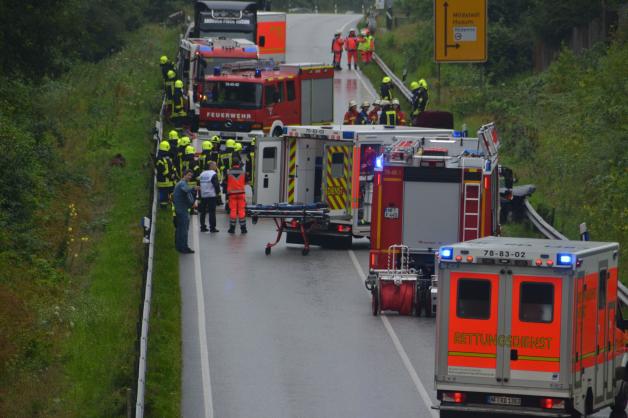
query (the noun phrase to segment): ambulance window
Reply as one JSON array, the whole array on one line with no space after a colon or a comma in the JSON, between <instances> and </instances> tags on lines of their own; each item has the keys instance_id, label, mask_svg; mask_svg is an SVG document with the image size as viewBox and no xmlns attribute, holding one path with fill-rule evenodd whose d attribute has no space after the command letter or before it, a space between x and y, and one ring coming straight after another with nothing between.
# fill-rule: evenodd
<instances>
[{"instance_id":1,"label":"ambulance window","mask_svg":"<svg viewBox=\"0 0 628 418\"><path fill-rule=\"evenodd\" d=\"M262 162L262 171L265 173L273 173L276 169L276 157L277 147L267 147L263 149Z\"/></svg>"},{"instance_id":2,"label":"ambulance window","mask_svg":"<svg viewBox=\"0 0 628 418\"><path fill-rule=\"evenodd\" d=\"M607 282L607 270L606 269L599 271L598 299L598 308L601 309L605 308L606 304Z\"/></svg>"},{"instance_id":3,"label":"ambulance window","mask_svg":"<svg viewBox=\"0 0 628 418\"><path fill-rule=\"evenodd\" d=\"M295 85L295 81L293 80L288 80L286 85L287 89L287 101L291 101L295 100L296 96Z\"/></svg>"},{"instance_id":4,"label":"ambulance window","mask_svg":"<svg viewBox=\"0 0 628 418\"><path fill-rule=\"evenodd\" d=\"M344 176L344 153L333 153L332 156L331 169L331 173L333 178L340 178Z\"/></svg>"},{"instance_id":5,"label":"ambulance window","mask_svg":"<svg viewBox=\"0 0 628 418\"><path fill-rule=\"evenodd\" d=\"M458 281L458 288L457 315L459 318L474 319L490 319L491 295L491 284L489 280L475 279L462 279Z\"/></svg>"},{"instance_id":6,"label":"ambulance window","mask_svg":"<svg viewBox=\"0 0 628 418\"><path fill-rule=\"evenodd\" d=\"M551 323L553 320L554 298L554 285L549 283L523 282L520 287L520 299L519 318L521 322Z\"/></svg>"}]
</instances>

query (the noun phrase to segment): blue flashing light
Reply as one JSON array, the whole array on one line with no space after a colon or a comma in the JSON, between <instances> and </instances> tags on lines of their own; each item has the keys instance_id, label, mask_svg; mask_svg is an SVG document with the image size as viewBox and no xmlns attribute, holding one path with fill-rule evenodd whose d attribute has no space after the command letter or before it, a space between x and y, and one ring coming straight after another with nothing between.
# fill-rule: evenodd
<instances>
[{"instance_id":1,"label":"blue flashing light","mask_svg":"<svg viewBox=\"0 0 628 418\"><path fill-rule=\"evenodd\" d=\"M214 67L213 71L213 75L216 76L220 76L221 74L221 68L219 66L215 66L217 67Z\"/></svg>"},{"instance_id":2,"label":"blue flashing light","mask_svg":"<svg viewBox=\"0 0 628 418\"><path fill-rule=\"evenodd\" d=\"M201 52L209 52L213 51L213 48L205 45L202 45L197 49Z\"/></svg>"},{"instance_id":3,"label":"blue flashing light","mask_svg":"<svg viewBox=\"0 0 628 418\"><path fill-rule=\"evenodd\" d=\"M384 155L378 155L375 160L375 164L374 171L383 171L384 161Z\"/></svg>"},{"instance_id":4,"label":"blue flashing light","mask_svg":"<svg viewBox=\"0 0 628 418\"><path fill-rule=\"evenodd\" d=\"M491 168L491 161L489 160L487 160L485 164L485 172L490 172Z\"/></svg>"},{"instance_id":5,"label":"blue flashing light","mask_svg":"<svg viewBox=\"0 0 628 418\"><path fill-rule=\"evenodd\" d=\"M262 74L262 70L260 69L256 69L255 72L255 76L256 78L260 78Z\"/></svg>"},{"instance_id":6,"label":"blue flashing light","mask_svg":"<svg viewBox=\"0 0 628 418\"><path fill-rule=\"evenodd\" d=\"M439 251L439 253L440 259L445 260L452 260L453 258L453 254L454 252L452 247L441 247Z\"/></svg>"},{"instance_id":7,"label":"blue flashing light","mask_svg":"<svg viewBox=\"0 0 628 418\"><path fill-rule=\"evenodd\" d=\"M557 256L557 260L556 264L559 266L571 266L573 263L574 258L572 254L562 253L558 253Z\"/></svg>"},{"instance_id":8,"label":"blue flashing light","mask_svg":"<svg viewBox=\"0 0 628 418\"><path fill-rule=\"evenodd\" d=\"M288 128L286 127L288 126L284 126L283 129L283 134L286 135L287 135Z\"/></svg>"},{"instance_id":9,"label":"blue flashing light","mask_svg":"<svg viewBox=\"0 0 628 418\"><path fill-rule=\"evenodd\" d=\"M342 135L343 139L354 139L355 133L354 131L344 131Z\"/></svg>"},{"instance_id":10,"label":"blue flashing light","mask_svg":"<svg viewBox=\"0 0 628 418\"><path fill-rule=\"evenodd\" d=\"M453 137L457 138L461 138L462 136L462 132L460 131L454 130L452 136L453 134Z\"/></svg>"},{"instance_id":11,"label":"blue flashing light","mask_svg":"<svg viewBox=\"0 0 628 418\"><path fill-rule=\"evenodd\" d=\"M258 51L257 46L252 46L254 47L246 47L244 48L244 52L256 52Z\"/></svg>"}]
</instances>

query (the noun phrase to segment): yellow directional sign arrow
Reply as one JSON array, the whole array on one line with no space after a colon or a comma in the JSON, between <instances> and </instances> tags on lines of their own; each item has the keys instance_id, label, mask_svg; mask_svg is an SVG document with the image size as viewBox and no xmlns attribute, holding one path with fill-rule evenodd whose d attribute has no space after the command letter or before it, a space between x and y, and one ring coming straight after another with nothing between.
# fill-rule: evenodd
<instances>
[{"instance_id":1,"label":"yellow directional sign arrow","mask_svg":"<svg viewBox=\"0 0 628 418\"><path fill-rule=\"evenodd\" d=\"M487 24L487 5L486 0L434 0L434 57L436 62L485 62L487 58L487 38L486 34Z\"/></svg>"}]
</instances>

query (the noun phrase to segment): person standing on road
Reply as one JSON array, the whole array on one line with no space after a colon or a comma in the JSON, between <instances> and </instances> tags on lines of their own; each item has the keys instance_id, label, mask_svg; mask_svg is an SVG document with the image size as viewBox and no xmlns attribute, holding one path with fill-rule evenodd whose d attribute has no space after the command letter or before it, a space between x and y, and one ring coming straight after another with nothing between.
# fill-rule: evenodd
<instances>
[{"instance_id":1,"label":"person standing on road","mask_svg":"<svg viewBox=\"0 0 628 418\"><path fill-rule=\"evenodd\" d=\"M358 54L362 66L368 63L368 54L370 46L370 42L368 39L368 29L362 29L360 37L358 39L359 43L358 44Z\"/></svg>"},{"instance_id":2,"label":"person standing on road","mask_svg":"<svg viewBox=\"0 0 628 418\"><path fill-rule=\"evenodd\" d=\"M370 105L368 101L364 101L361 107L361 110L356 118L355 124L358 125L365 125L370 124L369 111Z\"/></svg>"},{"instance_id":3,"label":"person standing on road","mask_svg":"<svg viewBox=\"0 0 628 418\"><path fill-rule=\"evenodd\" d=\"M340 65L341 64L341 60L344 42L344 40L341 36L341 31L336 31L333 39L331 48L333 56L333 65L336 70L340 70L342 69Z\"/></svg>"},{"instance_id":4,"label":"person standing on road","mask_svg":"<svg viewBox=\"0 0 628 418\"><path fill-rule=\"evenodd\" d=\"M232 167L227 174L227 192L230 211L230 225L228 233L233 234L235 233L236 222L239 220L239 222L242 235L247 233L245 207L246 207L245 192L246 176L243 170L241 169L239 159L234 159Z\"/></svg>"},{"instance_id":5,"label":"person standing on road","mask_svg":"<svg viewBox=\"0 0 628 418\"><path fill-rule=\"evenodd\" d=\"M351 70L351 62L353 61L355 70L359 69L357 63L358 59L357 55L358 43L358 39L356 35L356 29L350 29L349 34L345 41L345 48L347 52L347 57L348 69Z\"/></svg>"},{"instance_id":6,"label":"person standing on road","mask_svg":"<svg viewBox=\"0 0 628 418\"><path fill-rule=\"evenodd\" d=\"M357 103L353 100L352 99L349 103L349 107L347 111L344 116L343 124L346 125L354 125L356 124L356 120L359 114L357 110Z\"/></svg>"},{"instance_id":7,"label":"person standing on road","mask_svg":"<svg viewBox=\"0 0 628 418\"><path fill-rule=\"evenodd\" d=\"M372 62L373 52L374 54L375 44L374 37L373 37L368 29L366 29L366 34L365 39L368 44L367 57L367 64L371 62Z\"/></svg>"},{"instance_id":8,"label":"person standing on road","mask_svg":"<svg viewBox=\"0 0 628 418\"><path fill-rule=\"evenodd\" d=\"M188 245L188 233L190 218L189 210L196 206L195 195L195 190L189 186L188 182L192 179L193 174L192 170L186 170L183 174L182 178L175 186L173 194L173 203L175 215L175 247L178 252L185 254L195 253Z\"/></svg>"},{"instance_id":9,"label":"person standing on road","mask_svg":"<svg viewBox=\"0 0 628 418\"><path fill-rule=\"evenodd\" d=\"M207 169L202 172L199 177L200 183L200 204L199 208L201 228L201 232L208 232L215 233L220 231L216 229L216 211L217 199L220 194L220 187L217 172L217 166L215 161L209 161ZM209 223L209 229L207 229L205 218L208 213Z\"/></svg>"}]
</instances>

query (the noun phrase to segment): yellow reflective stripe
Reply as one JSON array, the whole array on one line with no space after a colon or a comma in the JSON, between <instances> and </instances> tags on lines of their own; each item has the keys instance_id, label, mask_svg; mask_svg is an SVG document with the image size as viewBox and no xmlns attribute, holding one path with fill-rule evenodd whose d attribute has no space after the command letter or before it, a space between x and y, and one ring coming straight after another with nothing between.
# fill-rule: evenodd
<instances>
[{"instance_id":1,"label":"yellow reflective stripe","mask_svg":"<svg viewBox=\"0 0 628 418\"><path fill-rule=\"evenodd\" d=\"M471 352L467 352L449 351L448 354L450 356L466 357L485 358L496 358L496 354L494 353L485 353Z\"/></svg>"},{"instance_id":2,"label":"yellow reflective stripe","mask_svg":"<svg viewBox=\"0 0 628 418\"><path fill-rule=\"evenodd\" d=\"M525 356L519 355L518 360L538 361L547 362L560 362L560 358L558 357L553 357L533 356Z\"/></svg>"},{"instance_id":3,"label":"yellow reflective stripe","mask_svg":"<svg viewBox=\"0 0 628 418\"><path fill-rule=\"evenodd\" d=\"M591 352L589 353L583 354L580 359L584 359L595 356L596 354L595 352Z\"/></svg>"}]
</instances>

